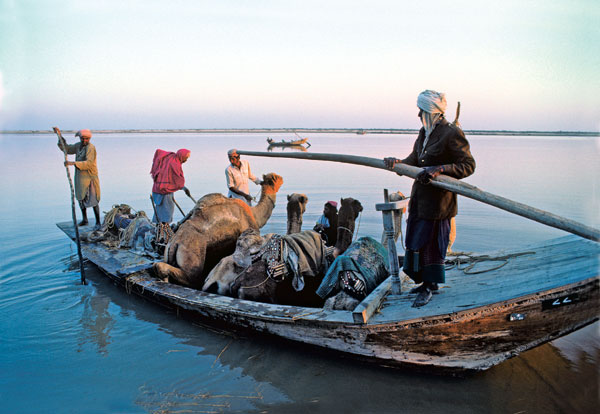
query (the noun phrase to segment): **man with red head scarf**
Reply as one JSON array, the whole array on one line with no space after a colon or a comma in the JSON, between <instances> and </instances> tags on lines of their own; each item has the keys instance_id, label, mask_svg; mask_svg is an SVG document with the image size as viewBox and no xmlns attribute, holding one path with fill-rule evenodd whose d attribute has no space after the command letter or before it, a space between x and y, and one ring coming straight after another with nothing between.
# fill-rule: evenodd
<instances>
[{"instance_id":1,"label":"man with red head scarf","mask_svg":"<svg viewBox=\"0 0 600 414\"><path fill-rule=\"evenodd\" d=\"M92 132L88 129L81 129L74 135L79 138L81 142L70 145L66 145L66 150L67 154L76 154L75 161L65 161L65 166L75 166L74 184L76 200L78 200L82 214L82 220L79 224L80 227L88 224L87 213L87 208L92 206L96 221L96 227L100 228L100 214L99 203L101 194L96 159L96 149L94 145L90 143ZM62 145L59 138L58 147L62 150Z\"/></svg>"},{"instance_id":2,"label":"man with red head scarf","mask_svg":"<svg viewBox=\"0 0 600 414\"><path fill-rule=\"evenodd\" d=\"M185 186L185 181L182 168L182 164L186 162L190 156L191 151L186 149L180 149L175 153L157 149L154 155L152 167L150 173L154 182L152 190L152 196L155 207L155 214L153 218L153 222L168 223L172 222L175 205L173 193L178 190L183 189L186 194L190 196L189 190Z\"/></svg>"},{"instance_id":3,"label":"man with red head scarf","mask_svg":"<svg viewBox=\"0 0 600 414\"><path fill-rule=\"evenodd\" d=\"M422 284L410 292L418 294L412 307L419 307L429 303L433 292L439 289L438 283L445 283L445 259L451 231L451 220L457 213L457 198L455 193L429 185L431 181L441 173L459 179L470 176L475 171L475 161L470 152L470 147L461 128L450 123L443 117L447 107L445 94L430 90L426 90L419 95L417 102L419 110L418 116L423 124L410 155L402 160L391 157L384 159L386 166L391 169L399 162L423 168L415 179L412 187L407 224L406 243L406 252L402 269L414 282Z\"/></svg>"}]
</instances>

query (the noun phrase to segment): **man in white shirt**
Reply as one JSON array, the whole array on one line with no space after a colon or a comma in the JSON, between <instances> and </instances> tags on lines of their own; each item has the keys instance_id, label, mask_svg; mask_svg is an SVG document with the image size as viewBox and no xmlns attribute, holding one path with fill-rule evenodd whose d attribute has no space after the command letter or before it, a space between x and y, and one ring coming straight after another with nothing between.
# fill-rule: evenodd
<instances>
[{"instance_id":1,"label":"man in white shirt","mask_svg":"<svg viewBox=\"0 0 600 414\"><path fill-rule=\"evenodd\" d=\"M228 151L228 156L230 164L225 171L228 189L229 189L228 196L230 198L235 198L243 200L249 205L251 205L252 197L249 193L249 179L258 185L263 183L252 174L248 161L240 159L240 156L235 148Z\"/></svg>"}]
</instances>

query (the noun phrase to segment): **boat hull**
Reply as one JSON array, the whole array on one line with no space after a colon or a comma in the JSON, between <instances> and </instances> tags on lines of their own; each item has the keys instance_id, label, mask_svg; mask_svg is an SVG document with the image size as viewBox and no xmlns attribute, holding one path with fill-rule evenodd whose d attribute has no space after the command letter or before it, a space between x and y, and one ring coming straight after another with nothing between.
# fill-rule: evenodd
<instances>
[{"instance_id":1,"label":"boat hull","mask_svg":"<svg viewBox=\"0 0 600 414\"><path fill-rule=\"evenodd\" d=\"M137 294L174 310L177 314L220 329L268 334L294 341L313 345L380 364L443 373L455 373L469 371L482 371L532 348L565 335L598 320L600 293L598 278L592 279L544 292L461 312L424 318L415 320L381 324L360 324L343 320L335 313L316 319L306 317L320 315L320 309L261 304L231 298L223 303L218 295L196 292L180 292L189 289L175 286L165 287L146 273L125 283L128 292ZM563 302L573 297L574 302L545 309L545 303Z\"/></svg>"},{"instance_id":2,"label":"boat hull","mask_svg":"<svg viewBox=\"0 0 600 414\"><path fill-rule=\"evenodd\" d=\"M546 288L520 295L509 292L504 295L513 297L477 305L461 305L458 299L463 299L459 281L453 282L459 291L446 290L433 298L432 303L422 308L411 308L412 297L406 293L399 295L389 295L390 278L365 299L362 303L375 302L380 311L372 317L364 317L356 311L339 311L253 302L200 291L161 281L153 277L150 270L153 261L139 257L121 249L115 251L90 243L82 243L82 254L129 293L134 293L173 310L176 314L221 329L265 334L326 349L340 355L350 356L383 365L405 367L439 373L452 373L484 370L534 347L562 336L598 320L600 305L597 247L593 242L568 240L555 242L555 249L564 249L568 245L579 255L577 273L569 283L552 286L552 279L535 281ZM574 260L566 252L560 260L556 259L553 268L560 268L564 260L570 263ZM72 238L68 223L60 223L60 227ZM541 250L538 255L541 262L547 260ZM480 278L477 284L485 285L485 279ZM523 266L516 258L514 267ZM445 306L444 301L453 303L451 307ZM554 251L549 247L547 255ZM498 290L491 286L490 291Z\"/></svg>"}]
</instances>

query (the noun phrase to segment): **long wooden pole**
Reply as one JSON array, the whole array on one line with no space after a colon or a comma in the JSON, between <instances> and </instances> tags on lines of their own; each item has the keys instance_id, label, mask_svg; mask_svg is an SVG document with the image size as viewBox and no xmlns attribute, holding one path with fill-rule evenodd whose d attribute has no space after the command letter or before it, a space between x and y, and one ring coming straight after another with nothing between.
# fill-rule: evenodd
<instances>
[{"instance_id":1,"label":"long wooden pole","mask_svg":"<svg viewBox=\"0 0 600 414\"><path fill-rule=\"evenodd\" d=\"M75 232L78 255L80 268L81 283L85 285L86 281L84 268L83 259L81 251L81 245L79 231L77 223L76 215L75 200L75 195L74 186L71 177L69 168L65 165L66 172L70 187L71 195L72 218ZM66 141L62 135L59 128L55 127L53 129L57 135L63 151L64 155L64 161L67 162L67 154Z\"/></svg>"},{"instance_id":2,"label":"long wooden pole","mask_svg":"<svg viewBox=\"0 0 600 414\"><path fill-rule=\"evenodd\" d=\"M481 190L474 186L445 175L439 175L429 184L493 206L552 227L566 231L596 242L600 241L600 230L561 216L548 212ZM382 159L342 154L316 153L283 153L261 152L238 150L239 155L289 158L347 163L382 169L390 171ZM420 172L421 168L399 163L392 170L399 175L407 176L414 179Z\"/></svg>"}]
</instances>

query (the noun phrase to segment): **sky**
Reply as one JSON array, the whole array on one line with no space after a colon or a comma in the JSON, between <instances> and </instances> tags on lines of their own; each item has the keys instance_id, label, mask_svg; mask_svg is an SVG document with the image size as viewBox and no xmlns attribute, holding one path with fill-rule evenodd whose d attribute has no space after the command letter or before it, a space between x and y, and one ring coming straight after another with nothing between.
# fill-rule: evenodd
<instances>
[{"instance_id":1,"label":"sky","mask_svg":"<svg viewBox=\"0 0 600 414\"><path fill-rule=\"evenodd\" d=\"M64 129L239 128L420 128L415 99L422 90L433 89L447 94L449 121L454 119L457 101L461 102L460 121L464 129L564 131L600 131L600 1L594 0L454 0L450 1L352 0L186 0L0 0L0 130L46 130L57 124Z\"/></svg>"}]
</instances>

